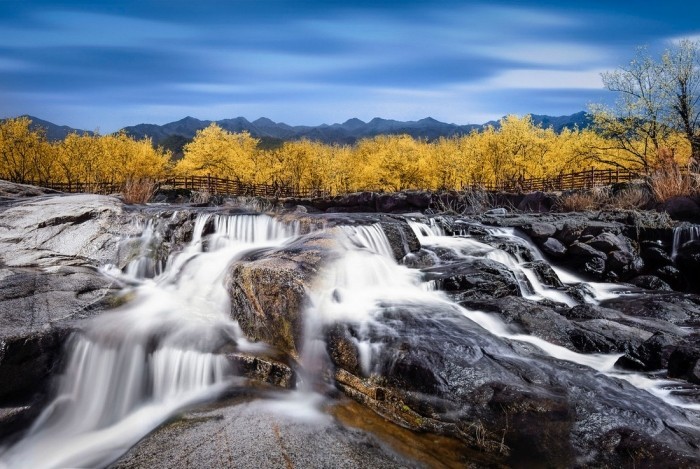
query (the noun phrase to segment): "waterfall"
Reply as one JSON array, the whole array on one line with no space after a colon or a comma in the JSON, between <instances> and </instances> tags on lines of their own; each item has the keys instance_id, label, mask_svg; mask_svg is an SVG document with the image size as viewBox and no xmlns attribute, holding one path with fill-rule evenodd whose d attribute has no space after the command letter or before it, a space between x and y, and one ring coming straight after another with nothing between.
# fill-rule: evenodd
<instances>
[{"instance_id":1,"label":"waterfall","mask_svg":"<svg viewBox=\"0 0 700 469\"><path fill-rule=\"evenodd\" d=\"M487 258L503 264L514 274L523 297L534 300L548 299L571 306L578 304L571 296L564 292L543 284L532 269L525 266L526 260L517 252L513 254L466 236L445 236L444 231L438 227L431 218L430 225L409 220L409 224L419 239L422 245L446 247L452 250L459 257L464 259ZM531 253L536 260L543 260L541 253L532 251L533 246L529 245L514 234L514 230L510 228L489 228L485 228L491 237L502 238L521 246L523 250Z\"/></svg>"},{"instance_id":2,"label":"waterfall","mask_svg":"<svg viewBox=\"0 0 700 469\"><path fill-rule=\"evenodd\" d=\"M0 467L25 468L51 468L104 466L115 459L141 438L183 406L213 397L232 383L233 375L225 356L217 352L226 344L246 345L236 323L230 319L230 302L222 280L230 262L250 248L278 245L297 233L297 227L283 224L266 215L249 215L229 216L201 214L196 218L191 242L179 253L172 254L163 272L150 280L144 273L142 258L151 256L150 245L157 236L152 222L147 222L140 237L142 249L139 256L120 275L130 279L136 286L126 293L127 303L94 319L70 341L65 371L59 379L57 395L40 416L23 439L0 455ZM213 216L214 233L204 237L205 227Z\"/></svg>"},{"instance_id":3,"label":"waterfall","mask_svg":"<svg viewBox=\"0 0 700 469\"><path fill-rule=\"evenodd\" d=\"M384 257L393 258L392 249L386 235L379 224L374 224L367 226L342 226L341 228L344 232L350 242L354 244L358 247L367 249Z\"/></svg>"},{"instance_id":4,"label":"waterfall","mask_svg":"<svg viewBox=\"0 0 700 469\"><path fill-rule=\"evenodd\" d=\"M673 232L672 259L675 260L679 250L682 245L687 242L700 239L700 225L685 224L674 228Z\"/></svg>"}]
</instances>

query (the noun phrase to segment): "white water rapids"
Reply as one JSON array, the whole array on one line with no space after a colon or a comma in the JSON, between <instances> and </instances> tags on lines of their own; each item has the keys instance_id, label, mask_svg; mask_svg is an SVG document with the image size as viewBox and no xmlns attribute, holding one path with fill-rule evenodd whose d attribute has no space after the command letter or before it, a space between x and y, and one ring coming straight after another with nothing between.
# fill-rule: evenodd
<instances>
[{"instance_id":1,"label":"white water rapids","mask_svg":"<svg viewBox=\"0 0 700 469\"><path fill-rule=\"evenodd\" d=\"M233 377L227 361L216 349L234 341L243 349L247 344L229 315L230 302L223 284L223 277L230 262L246 250L280 244L297 233L297 227L284 225L266 215L247 215L229 216L203 214L197 217L192 240L182 252L170 258L160 274L153 279L143 278L160 272L151 258L138 257L126 269L125 278L138 285L127 293L127 304L92 321L84 332L72 339L65 373L61 378L56 398L50 403L23 439L0 456L0 467L29 469L104 466L115 459L141 438L179 409L194 402L212 398L231 383ZM142 236L142 254L147 255L155 236L153 222L148 222ZM207 223L213 223L214 233L207 237L205 250L202 233ZM110 270L113 275L122 275L119 271Z\"/></svg>"},{"instance_id":2,"label":"white water rapids","mask_svg":"<svg viewBox=\"0 0 700 469\"><path fill-rule=\"evenodd\" d=\"M161 262L152 253L159 241L153 220L145 225L140 243L142 253L122 272L106 269L113 275L122 276L136 286L125 294L126 304L93 320L83 333L73 337L65 369L55 397L23 439L0 455L0 468L28 468L101 467L116 459L135 443L184 406L214 397L236 380L219 348L234 342L240 348L255 347L245 340L236 323L230 319L230 301L222 281L228 265L245 251L256 248L278 246L299 234L299 226L286 224L264 215L229 216L201 214L196 218L192 240L182 251ZM325 351L321 341L323 325L344 321L358 325L359 333L355 339L364 375L373 373L374 357L383 345L372 341L362 331L381 326L373 318L386 305L418 305L429 311L434 306L461 314L495 336L533 344L546 355L584 365L647 390L670 404L698 408L680 403L664 388L665 382L612 369L620 355L594 355L577 353L532 336L512 332L496 315L463 309L421 279L421 272L396 263L388 240L379 224L366 226L342 227L336 231L343 251L339 259L323 269L315 289L309 292L311 304L306 313L303 365L309 365ZM523 296L534 300L549 299L572 306L577 301L563 291L543 285L521 258L466 236L448 237L431 219L430 224L409 222L423 245L452 249L461 258L485 257L506 265L516 276ZM591 303L617 295L619 287L611 284L588 284ZM495 229L490 234L521 243L539 259L544 259L532 244L517 237L513 230ZM563 283L583 283L578 277L556 269ZM317 405L318 399L305 396L300 405Z\"/></svg>"}]
</instances>

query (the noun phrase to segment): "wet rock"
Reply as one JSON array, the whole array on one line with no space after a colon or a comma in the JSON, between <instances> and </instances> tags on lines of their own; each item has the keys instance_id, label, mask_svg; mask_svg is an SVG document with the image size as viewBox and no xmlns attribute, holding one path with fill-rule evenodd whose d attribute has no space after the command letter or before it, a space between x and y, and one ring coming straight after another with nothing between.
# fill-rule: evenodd
<instances>
[{"instance_id":1,"label":"wet rock","mask_svg":"<svg viewBox=\"0 0 700 469\"><path fill-rule=\"evenodd\" d=\"M603 260L603 262L607 258L606 254L587 244L580 242L574 241L569 248L570 255L580 257L585 259L594 258L599 258Z\"/></svg>"},{"instance_id":2,"label":"wet rock","mask_svg":"<svg viewBox=\"0 0 700 469\"><path fill-rule=\"evenodd\" d=\"M323 467L372 468L421 467L418 463L394 453L370 433L344 426L328 416L310 408L306 408L272 400L256 400L249 403L231 399L223 402L188 411L177 419L162 426L146 437L109 467L113 469L193 467L220 469L236 467L288 467Z\"/></svg>"},{"instance_id":3,"label":"wet rock","mask_svg":"<svg viewBox=\"0 0 700 469\"><path fill-rule=\"evenodd\" d=\"M571 350L587 353L608 353L623 352L638 346L652 334L636 327L632 327L609 319L610 315L600 315L574 321L568 320L565 308L554 308L523 298L507 297L490 301L478 300L468 300L461 303L465 307L499 314L507 323L515 326L514 332L528 333Z\"/></svg>"},{"instance_id":4,"label":"wet rock","mask_svg":"<svg viewBox=\"0 0 700 469\"><path fill-rule=\"evenodd\" d=\"M269 384L273 386L290 389L295 387L295 373L289 365L273 358L257 356L245 353L236 352L227 354L226 358L233 366L239 375L244 376L250 379Z\"/></svg>"},{"instance_id":5,"label":"wet rock","mask_svg":"<svg viewBox=\"0 0 700 469\"><path fill-rule=\"evenodd\" d=\"M531 237L537 239L546 239L552 237L556 233L557 229L555 225L548 223L533 223L528 227L524 227L527 234Z\"/></svg>"},{"instance_id":6,"label":"wet rock","mask_svg":"<svg viewBox=\"0 0 700 469\"><path fill-rule=\"evenodd\" d=\"M513 273L500 263L487 259L477 259L464 261L423 269L425 281L435 281L438 288L462 298L498 298L511 295L519 295L519 286Z\"/></svg>"},{"instance_id":7,"label":"wet rock","mask_svg":"<svg viewBox=\"0 0 700 469\"><path fill-rule=\"evenodd\" d=\"M668 359L668 376L672 378L680 378L696 384L700 384L700 336L694 336L696 337L684 339L686 343L676 348L671 354Z\"/></svg>"},{"instance_id":8,"label":"wet rock","mask_svg":"<svg viewBox=\"0 0 700 469\"><path fill-rule=\"evenodd\" d=\"M586 244L576 241L569 246L568 258L570 262L579 269L578 270L587 275L596 278L600 278L607 268L605 262L607 258L606 254Z\"/></svg>"},{"instance_id":9,"label":"wet rock","mask_svg":"<svg viewBox=\"0 0 700 469\"><path fill-rule=\"evenodd\" d=\"M238 321L244 333L253 340L266 342L298 359L300 351L303 328L303 311L307 303L307 292L323 265L334 257L339 248L336 240L331 233L314 233L302 237L278 250L266 250L254 252L231 265L227 276L226 283L232 302L232 318Z\"/></svg>"},{"instance_id":10,"label":"wet rock","mask_svg":"<svg viewBox=\"0 0 700 469\"><path fill-rule=\"evenodd\" d=\"M567 252L567 248L559 240L550 237L540 244L540 247L545 254L554 258L561 258L565 256Z\"/></svg>"},{"instance_id":11,"label":"wet rock","mask_svg":"<svg viewBox=\"0 0 700 469\"><path fill-rule=\"evenodd\" d=\"M653 275L641 275L628 280L628 282L635 286L649 290L670 291L674 291L668 284L658 277Z\"/></svg>"},{"instance_id":12,"label":"wet rock","mask_svg":"<svg viewBox=\"0 0 700 469\"><path fill-rule=\"evenodd\" d=\"M22 402L34 394L45 390L49 377L57 370L63 341L78 325L78 321L99 314L117 301L115 294L123 285L116 281L103 275L94 268L82 266L62 266L48 271L26 267L19 267L0 269L0 381L3 385L0 389L0 402L11 401Z\"/></svg>"},{"instance_id":13,"label":"wet rock","mask_svg":"<svg viewBox=\"0 0 700 469\"><path fill-rule=\"evenodd\" d=\"M579 219L580 220L565 221L562 227L557 235L557 239L561 240L565 245L569 245L573 243L579 239L587 225L585 220Z\"/></svg>"},{"instance_id":14,"label":"wet rock","mask_svg":"<svg viewBox=\"0 0 700 469\"><path fill-rule=\"evenodd\" d=\"M544 261L534 261L522 264L522 267L532 270L536 275L538 279L543 285L554 288L563 288L564 286L550 264Z\"/></svg>"},{"instance_id":15,"label":"wet rock","mask_svg":"<svg viewBox=\"0 0 700 469\"><path fill-rule=\"evenodd\" d=\"M667 368L670 356L679 338L661 332L657 332L640 345L624 355L616 362L616 365L626 369L641 371L654 371Z\"/></svg>"},{"instance_id":16,"label":"wet rock","mask_svg":"<svg viewBox=\"0 0 700 469\"><path fill-rule=\"evenodd\" d=\"M631 252L623 251L613 251L608 254L606 262L606 268L610 271L615 273L619 279L624 280L637 276L643 270L644 266L642 259Z\"/></svg>"},{"instance_id":17,"label":"wet rock","mask_svg":"<svg viewBox=\"0 0 700 469\"><path fill-rule=\"evenodd\" d=\"M700 271L700 240L693 240L683 244L678 251L675 261L677 266L685 275L694 276ZM700 289L695 281L691 286L693 291L700 290Z\"/></svg>"},{"instance_id":18,"label":"wet rock","mask_svg":"<svg viewBox=\"0 0 700 469\"><path fill-rule=\"evenodd\" d=\"M696 327L700 322L700 296L669 291L669 292L661 291L653 295L623 296L601 302L601 305L610 308L620 311L629 316L640 318L648 318L666 322L679 327Z\"/></svg>"},{"instance_id":19,"label":"wet rock","mask_svg":"<svg viewBox=\"0 0 700 469\"><path fill-rule=\"evenodd\" d=\"M420 242L411 228L404 219L389 220L383 219L380 223L392 249L396 262L400 261L408 254L418 252L421 248Z\"/></svg>"},{"instance_id":20,"label":"wet rock","mask_svg":"<svg viewBox=\"0 0 700 469\"><path fill-rule=\"evenodd\" d=\"M641 252L641 256L644 261L645 265L652 269L673 265L673 261L666 251L661 246L655 245L648 245L644 246Z\"/></svg>"},{"instance_id":21,"label":"wet rock","mask_svg":"<svg viewBox=\"0 0 700 469\"><path fill-rule=\"evenodd\" d=\"M419 251L407 254L402 260L402 264L410 268L421 269L434 266L440 263L439 257L432 251L425 249L420 249Z\"/></svg>"},{"instance_id":22,"label":"wet rock","mask_svg":"<svg viewBox=\"0 0 700 469\"><path fill-rule=\"evenodd\" d=\"M373 373L365 377L350 373L341 359L334 358L337 385L348 395L393 421L409 428L455 436L471 446L492 454L502 454L510 463L536 462L565 467L580 466L623 466L632 462L633 455L624 452L622 440L611 437L610 433L625 434L633 431L644 441L668 449L663 456L681 464L698 464L695 443L700 435L693 427L674 426L671 422L688 419L682 411L650 398L646 393L621 380L609 379L586 367L544 357L536 347L491 336L466 317L442 310L425 311L408 306L388 309L374 318L379 325L364 338L378 345L372 355Z\"/></svg>"},{"instance_id":23,"label":"wet rock","mask_svg":"<svg viewBox=\"0 0 700 469\"><path fill-rule=\"evenodd\" d=\"M587 242L587 244L596 249L607 254L613 251L620 251L628 253L632 252L630 241L620 235L616 235L609 232L604 232L594 237L594 238Z\"/></svg>"},{"instance_id":24,"label":"wet rock","mask_svg":"<svg viewBox=\"0 0 700 469\"><path fill-rule=\"evenodd\" d=\"M667 266L660 267L652 271L652 274L658 277L662 280L668 284L675 290L683 290L686 286L686 280L680 270L670 265L665 265Z\"/></svg>"}]
</instances>

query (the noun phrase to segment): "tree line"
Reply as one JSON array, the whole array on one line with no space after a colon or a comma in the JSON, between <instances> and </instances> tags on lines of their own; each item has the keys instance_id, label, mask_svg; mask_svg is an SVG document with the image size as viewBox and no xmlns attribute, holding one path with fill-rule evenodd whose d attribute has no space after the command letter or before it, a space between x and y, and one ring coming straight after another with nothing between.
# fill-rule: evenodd
<instances>
[{"instance_id":1,"label":"tree line","mask_svg":"<svg viewBox=\"0 0 700 469\"><path fill-rule=\"evenodd\" d=\"M620 97L614 106L592 106L593 126L583 129L565 129L559 133L534 123L529 116L505 116L498 124L464 135L428 141L404 135L382 135L361 140L352 146L327 144L309 140L289 141L271 149L246 132L232 133L214 123L202 130L183 149L183 157L175 162L170 151L153 146L149 138L137 140L122 132L110 135L70 134L62 141L48 142L41 130L31 130L28 117L8 119L0 123L0 177L18 182L102 182L121 183L138 179L157 179L169 176L216 176L250 184L270 184L295 189L318 190L334 194L363 190L395 191L405 189L454 189L481 184L499 184L520 179L553 177L586 168L622 168L647 174L664 165L690 166L696 171L700 164L700 64L699 43L685 40L674 45L657 59L641 48L629 65L602 75L604 85Z\"/></svg>"}]
</instances>

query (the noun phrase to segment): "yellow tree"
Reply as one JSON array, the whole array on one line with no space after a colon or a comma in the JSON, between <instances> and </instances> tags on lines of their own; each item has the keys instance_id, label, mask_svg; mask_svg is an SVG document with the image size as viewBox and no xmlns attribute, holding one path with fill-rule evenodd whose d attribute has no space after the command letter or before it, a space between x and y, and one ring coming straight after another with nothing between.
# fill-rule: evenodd
<instances>
[{"instance_id":1,"label":"yellow tree","mask_svg":"<svg viewBox=\"0 0 700 469\"><path fill-rule=\"evenodd\" d=\"M30 130L31 120L26 117L5 119L0 124L0 177L21 183L28 182L34 178L41 179L43 183L51 175L46 173L47 168L51 168L46 153L48 148L45 144L45 140L43 132Z\"/></svg>"},{"instance_id":2,"label":"yellow tree","mask_svg":"<svg viewBox=\"0 0 700 469\"><path fill-rule=\"evenodd\" d=\"M58 168L56 180L73 184L77 182L92 183L105 180L108 176L102 146L97 136L72 132L61 141L54 145L56 154L56 163Z\"/></svg>"},{"instance_id":3,"label":"yellow tree","mask_svg":"<svg viewBox=\"0 0 700 469\"><path fill-rule=\"evenodd\" d=\"M221 128L215 122L205 129L198 131L193 141L184 146L184 158L179 161L175 168L175 173L183 175L210 175L230 178L248 183L254 181L256 177L256 162L259 162L258 147L259 140L252 137L248 132L232 133Z\"/></svg>"},{"instance_id":4,"label":"yellow tree","mask_svg":"<svg viewBox=\"0 0 700 469\"><path fill-rule=\"evenodd\" d=\"M357 161L361 164L360 173L360 182L365 188L393 191L411 188L420 188L428 183L421 175L422 160L428 156L424 148L425 144L417 141L408 135L381 135L374 138L360 141L355 148L355 153L358 157Z\"/></svg>"}]
</instances>

